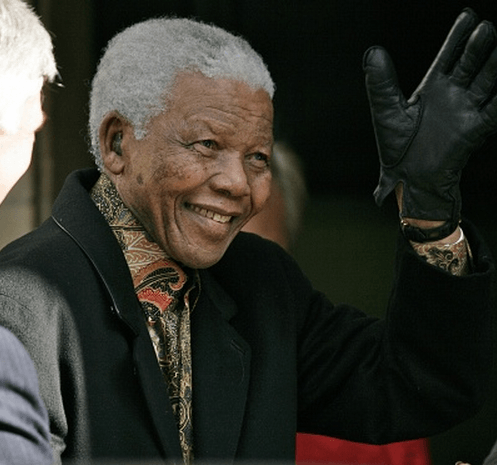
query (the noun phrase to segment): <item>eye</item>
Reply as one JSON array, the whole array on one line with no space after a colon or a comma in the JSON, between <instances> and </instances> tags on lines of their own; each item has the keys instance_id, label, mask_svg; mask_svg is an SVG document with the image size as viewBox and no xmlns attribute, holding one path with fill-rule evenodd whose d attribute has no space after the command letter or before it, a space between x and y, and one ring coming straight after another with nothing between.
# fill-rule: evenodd
<instances>
[{"instance_id":1,"label":"eye","mask_svg":"<svg viewBox=\"0 0 497 465\"><path fill-rule=\"evenodd\" d=\"M204 140L199 140L190 145L196 151L203 156L205 156L209 157L213 155L217 147L217 143L214 140L210 139L202 139Z\"/></svg>"},{"instance_id":2,"label":"eye","mask_svg":"<svg viewBox=\"0 0 497 465\"><path fill-rule=\"evenodd\" d=\"M255 167L259 169L263 169L269 167L270 163L270 156L265 154L261 152L257 152L247 156L247 160Z\"/></svg>"},{"instance_id":3,"label":"eye","mask_svg":"<svg viewBox=\"0 0 497 465\"><path fill-rule=\"evenodd\" d=\"M213 149L215 147L215 143L213 140L207 139L206 140L202 140L197 143L204 147L209 149Z\"/></svg>"},{"instance_id":4,"label":"eye","mask_svg":"<svg viewBox=\"0 0 497 465\"><path fill-rule=\"evenodd\" d=\"M201 140L198 140L184 146L192 150L193 150L203 157L209 157L213 156L215 152L214 152L217 148L217 144L214 140L210 139L205 139Z\"/></svg>"}]
</instances>

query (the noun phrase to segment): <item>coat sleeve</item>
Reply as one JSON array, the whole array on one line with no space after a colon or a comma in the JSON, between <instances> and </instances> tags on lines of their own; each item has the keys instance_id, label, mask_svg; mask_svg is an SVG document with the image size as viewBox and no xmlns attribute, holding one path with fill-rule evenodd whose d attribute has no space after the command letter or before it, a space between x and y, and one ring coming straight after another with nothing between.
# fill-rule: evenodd
<instances>
[{"instance_id":1,"label":"coat sleeve","mask_svg":"<svg viewBox=\"0 0 497 465\"><path fill-rule=\"evenodd\" d=\"M55 464L59 464L66 455L73 456L77 451L72 450L71 444L88 444L87 426L85 422L86 398L83 383L84 376L78 335L64 299L55 289L35 274L19 268L0 271L0 325L6 328L17 337L27 351L37 371L41 398L48 412L50 431L50 443ZM66 402L69 397L72 401Z\"/></svg>"},{"instance_id":2,"label":"coat sleeve","mask_svg":"<svg viewBox=\"0 0 497 465\"><path fill-rule=\"evenodd\" d=\"M38 392L38 382L36 370L26 350L19 340L7 329L0 327L0 463L12 465L22 465L30 463L43 465L52 463L52 456L47 412Z\"/></svg>"},{"instance_id":3,"label":"coat sleeve","mask_svg":"<svg viewBox=\"0 0 497 465\"><path fill-rule=\"evenodd\" d=\"M399 243L395 276L386 317L381 321L347 305L333 305L321 294L314 292L299 331L299 424L303 431L334 436L359 442L384 443L434 435L468 418L481 407L488 387L491 367L490 293L493 264L490 253L470 225L464 225L464 230L471 243L475 263L474 274L462 277L454 276L427 263L414 252L401 236Z\"/></svg>"}]
</instances>

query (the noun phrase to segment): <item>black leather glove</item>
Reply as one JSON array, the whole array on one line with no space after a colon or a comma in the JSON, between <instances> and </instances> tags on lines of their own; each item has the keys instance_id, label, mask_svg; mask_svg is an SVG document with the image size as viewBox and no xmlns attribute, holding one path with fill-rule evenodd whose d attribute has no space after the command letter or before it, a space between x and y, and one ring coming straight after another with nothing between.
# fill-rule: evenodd
<instances>
[{"instance_id":1,"label":"black leather glove","mask_svg":"<svg viewBox=\"0 0 497 465\"><path fill-rule=\"evenodd\" d=\"M455 230L460 219L461 201L459 186L461 171L470 156L484 141L486 137L497 129L497 99L495 95L497 88L497 38L494 27L488 22L478 22L475 12L466 8L457 19L432 65L419 86L407 102L398 85L395 69L387 52L380 47L372 47L364 54L364 68L366 76L366 83L381 166L379 183L374 193L377 204L381 205L386 197L399 183L403 183L402 217L445 222L444 226L427 238L419 237L414 240L435 240L448 235Z\"/></svg>"}]
</instances>

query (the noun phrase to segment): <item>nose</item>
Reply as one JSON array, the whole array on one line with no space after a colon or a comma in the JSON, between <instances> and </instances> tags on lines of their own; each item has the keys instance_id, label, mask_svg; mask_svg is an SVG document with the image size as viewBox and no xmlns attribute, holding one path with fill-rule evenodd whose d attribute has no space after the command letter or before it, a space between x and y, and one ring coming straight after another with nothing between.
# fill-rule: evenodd
<instances>
[{"instance_id":1,"label":"nose","mask_svg":"<svg viewBox=\"0 0 497 465\"><path fill-rule=\"evenodd\" d=\"M226 153L217 157L215 174L211 178L211 187L216 191L232 197L242 197L250 194L250 188L249 179L247 175L246 168L244 161L244 157L236 153Z\"/></svg>"}]
</instances>

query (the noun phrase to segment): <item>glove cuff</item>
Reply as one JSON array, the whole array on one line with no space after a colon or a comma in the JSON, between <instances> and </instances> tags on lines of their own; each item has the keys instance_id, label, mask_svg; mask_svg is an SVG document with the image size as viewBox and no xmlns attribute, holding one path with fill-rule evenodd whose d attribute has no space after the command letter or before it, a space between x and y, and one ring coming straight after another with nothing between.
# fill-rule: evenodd
<instances>
[{"instance_id":1,"label":"glove cuff","mask_svg":"<svg viewBox=\"0 0 497 465\"><path fill-rule=\"evenodd\" d=\"M408 240L420 243L431 242L435 242L448 236L455 231L461 220L454 221L450 220L435 228L427 229L421 229L410 224L401 218L401 229L403 234Z\"/></svg>"}]
</instances>

